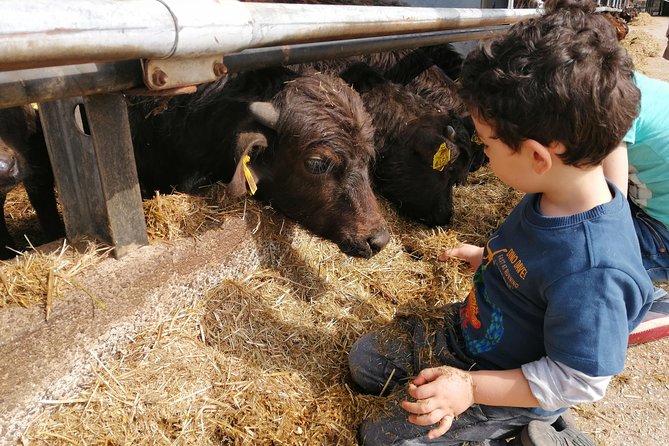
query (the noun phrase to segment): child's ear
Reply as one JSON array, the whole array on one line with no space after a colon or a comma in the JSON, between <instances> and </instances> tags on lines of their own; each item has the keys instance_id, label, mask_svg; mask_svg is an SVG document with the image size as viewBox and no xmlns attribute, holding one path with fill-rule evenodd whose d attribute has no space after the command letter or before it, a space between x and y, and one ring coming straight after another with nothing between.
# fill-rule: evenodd
<instances>
[{"instance_id":1,"label":"child's ear","mask_svg":"<svg viewBox=\"0 0 669 446\"><path fill-rule=\"evenodd\" d=\"M553 160L550 148L532 139L528 139L521 142L522 149L530 156L530 161L533 171L538 175L542 175L552 168Z\"/></svg>"}]
</instances>

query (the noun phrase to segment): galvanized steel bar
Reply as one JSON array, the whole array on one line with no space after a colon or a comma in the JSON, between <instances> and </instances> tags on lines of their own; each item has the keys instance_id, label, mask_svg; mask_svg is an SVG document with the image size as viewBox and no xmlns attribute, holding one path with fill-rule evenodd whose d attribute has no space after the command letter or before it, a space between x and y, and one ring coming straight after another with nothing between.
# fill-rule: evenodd
<instances>
[{"instance_id":1,"label":"galvanized steel bar","mask_svg":"<svg viewBox=\"0 0 669 446\"><path fill-rule=\"evenodd\" d=\"M182 58L236 52L251 48L310 42L469 28L513 23L525 17L537 15L534 9L485 9L357 6L245 3L231 0L69 0L58 2L50 0L3 0L0 4L0 70L9 70L81 63L136 59Z\"/></svg>"},{"instance_id":2,"label":"galvanized steel bar","mask_svg":"<svg viewBox=\"0 0 669 446\"><path fill-rule=\"evenodd\" d=\"M509 26L502 25L490 27L403 35L344 40L306 44L287 45L247 50L227 55L223 61L229 73L233 73L272 66L304 63L327 59L331 59L378 52L406 49L432 45L473 40L479 40L497 35L507 30Z\"/></svg>"}]
</instances>

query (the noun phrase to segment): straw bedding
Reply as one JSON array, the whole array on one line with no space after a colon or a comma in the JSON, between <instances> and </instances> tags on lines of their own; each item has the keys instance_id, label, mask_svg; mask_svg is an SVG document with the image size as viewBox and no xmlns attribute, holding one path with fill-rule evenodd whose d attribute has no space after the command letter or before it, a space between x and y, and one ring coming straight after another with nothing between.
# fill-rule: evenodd
<instances>
[{"instance_id":1,"label":"straw bedding","mask_svg":"<svg viewBox=\"0 0 669 446\"><path fill-rule=\"evenodd\" d=\"M265 267L240 280L229 279L211 289L196 302L174 310L171 316L147 332L138 333L123 351L116 352L112 361L91 360L92 379L87 389L62 401L42 401L44 409L24 435L24 444L189 445L354 445L356 426L369 415L384 408L382 399L356 393L348 379L347 354L354 341L365 332L383 325L399 314L436 315L435 309L466 296L471 273L463 262L441 262L436 258L443 249L465 242L482 243L520 197L484 168L471 176L468 185L455 189L456 216L451 229L431 229L399 218L390 207L382 203L392 237L389 246L368 261L344 256L333 244L318 239L298 227L278 227L264 218L268 211L253 201L228 202L220 187L213 187L202 196L174 195L159 196L144 203L151 243L182 237L195 237L235 214L258 222L256 230L268 254ZM66 246L51 254L33 251L1 265L4 278L13 284L20 275L34 276L41 286L51 270L67 270L76 276L76 270L95 265L95 247L83 255ZM22 297L3 301L3 305L44 305L42 288L31 302ZM53 256L53 265L37 266L33 259ZM58 296L63 288L52 290L50 305L58 305ZM63 286L76 286L76 279L62 282ZM29 263L29 272L16 272ZM57 267L68 258L67 267Z\"/></svg>"}]
</instances>

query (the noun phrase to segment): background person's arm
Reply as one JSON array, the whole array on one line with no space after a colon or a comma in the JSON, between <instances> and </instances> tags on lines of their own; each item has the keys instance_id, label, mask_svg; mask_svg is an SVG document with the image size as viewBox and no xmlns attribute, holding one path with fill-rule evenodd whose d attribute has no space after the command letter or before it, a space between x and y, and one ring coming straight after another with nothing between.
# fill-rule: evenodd
<instances>
[{"instance_id":1,"label":"background person's arm","mask_svg":"<svg viewBox=\"0 0 669 446\"><path fill-rule=\"evenodd\" d=\"M620 145L605 158L603 162L604 175L620 189L626 197L627 196L628 184L628 165L627 144L621 141Z\"/></svg>"}]
</instances>

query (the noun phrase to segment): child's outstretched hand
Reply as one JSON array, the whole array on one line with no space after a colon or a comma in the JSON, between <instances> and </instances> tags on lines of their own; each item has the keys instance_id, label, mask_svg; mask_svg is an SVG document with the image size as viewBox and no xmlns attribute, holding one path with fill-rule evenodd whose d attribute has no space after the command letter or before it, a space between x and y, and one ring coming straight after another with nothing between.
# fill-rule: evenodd
<instances>
[{"instance_id":1,"label":"child's outstretched hand","mask_svg":"<svg viewBox=\"0 0 669 446\"><path fill-rule=\"evenodd\" d=\"M428 438L435 439L447 432L450 428L455 417L474 404L474 393L472 376L467 372L453 367L442 366L434 368L423 369L408 386L408 393L415 401L404 400L400 406L410 413L408 419L411 423L421 426L428 426L439 422L439 426L429 431Z\"/></svg>"},{"instance_id":2,"label":"child's outstretched hand","mask_svg":"<svg viewBox=\"0 0 669 446\"><path fill-rule=\"evenodd\" d=\"M456 258L464 260L468 262L471 270L474 271L478 268L482 261L483 253L483 248L474 245L464 244L456 248L448 249L442 252L437 258L441 261L446 261L451 258Z\"/></svg>"}]
</instances>

